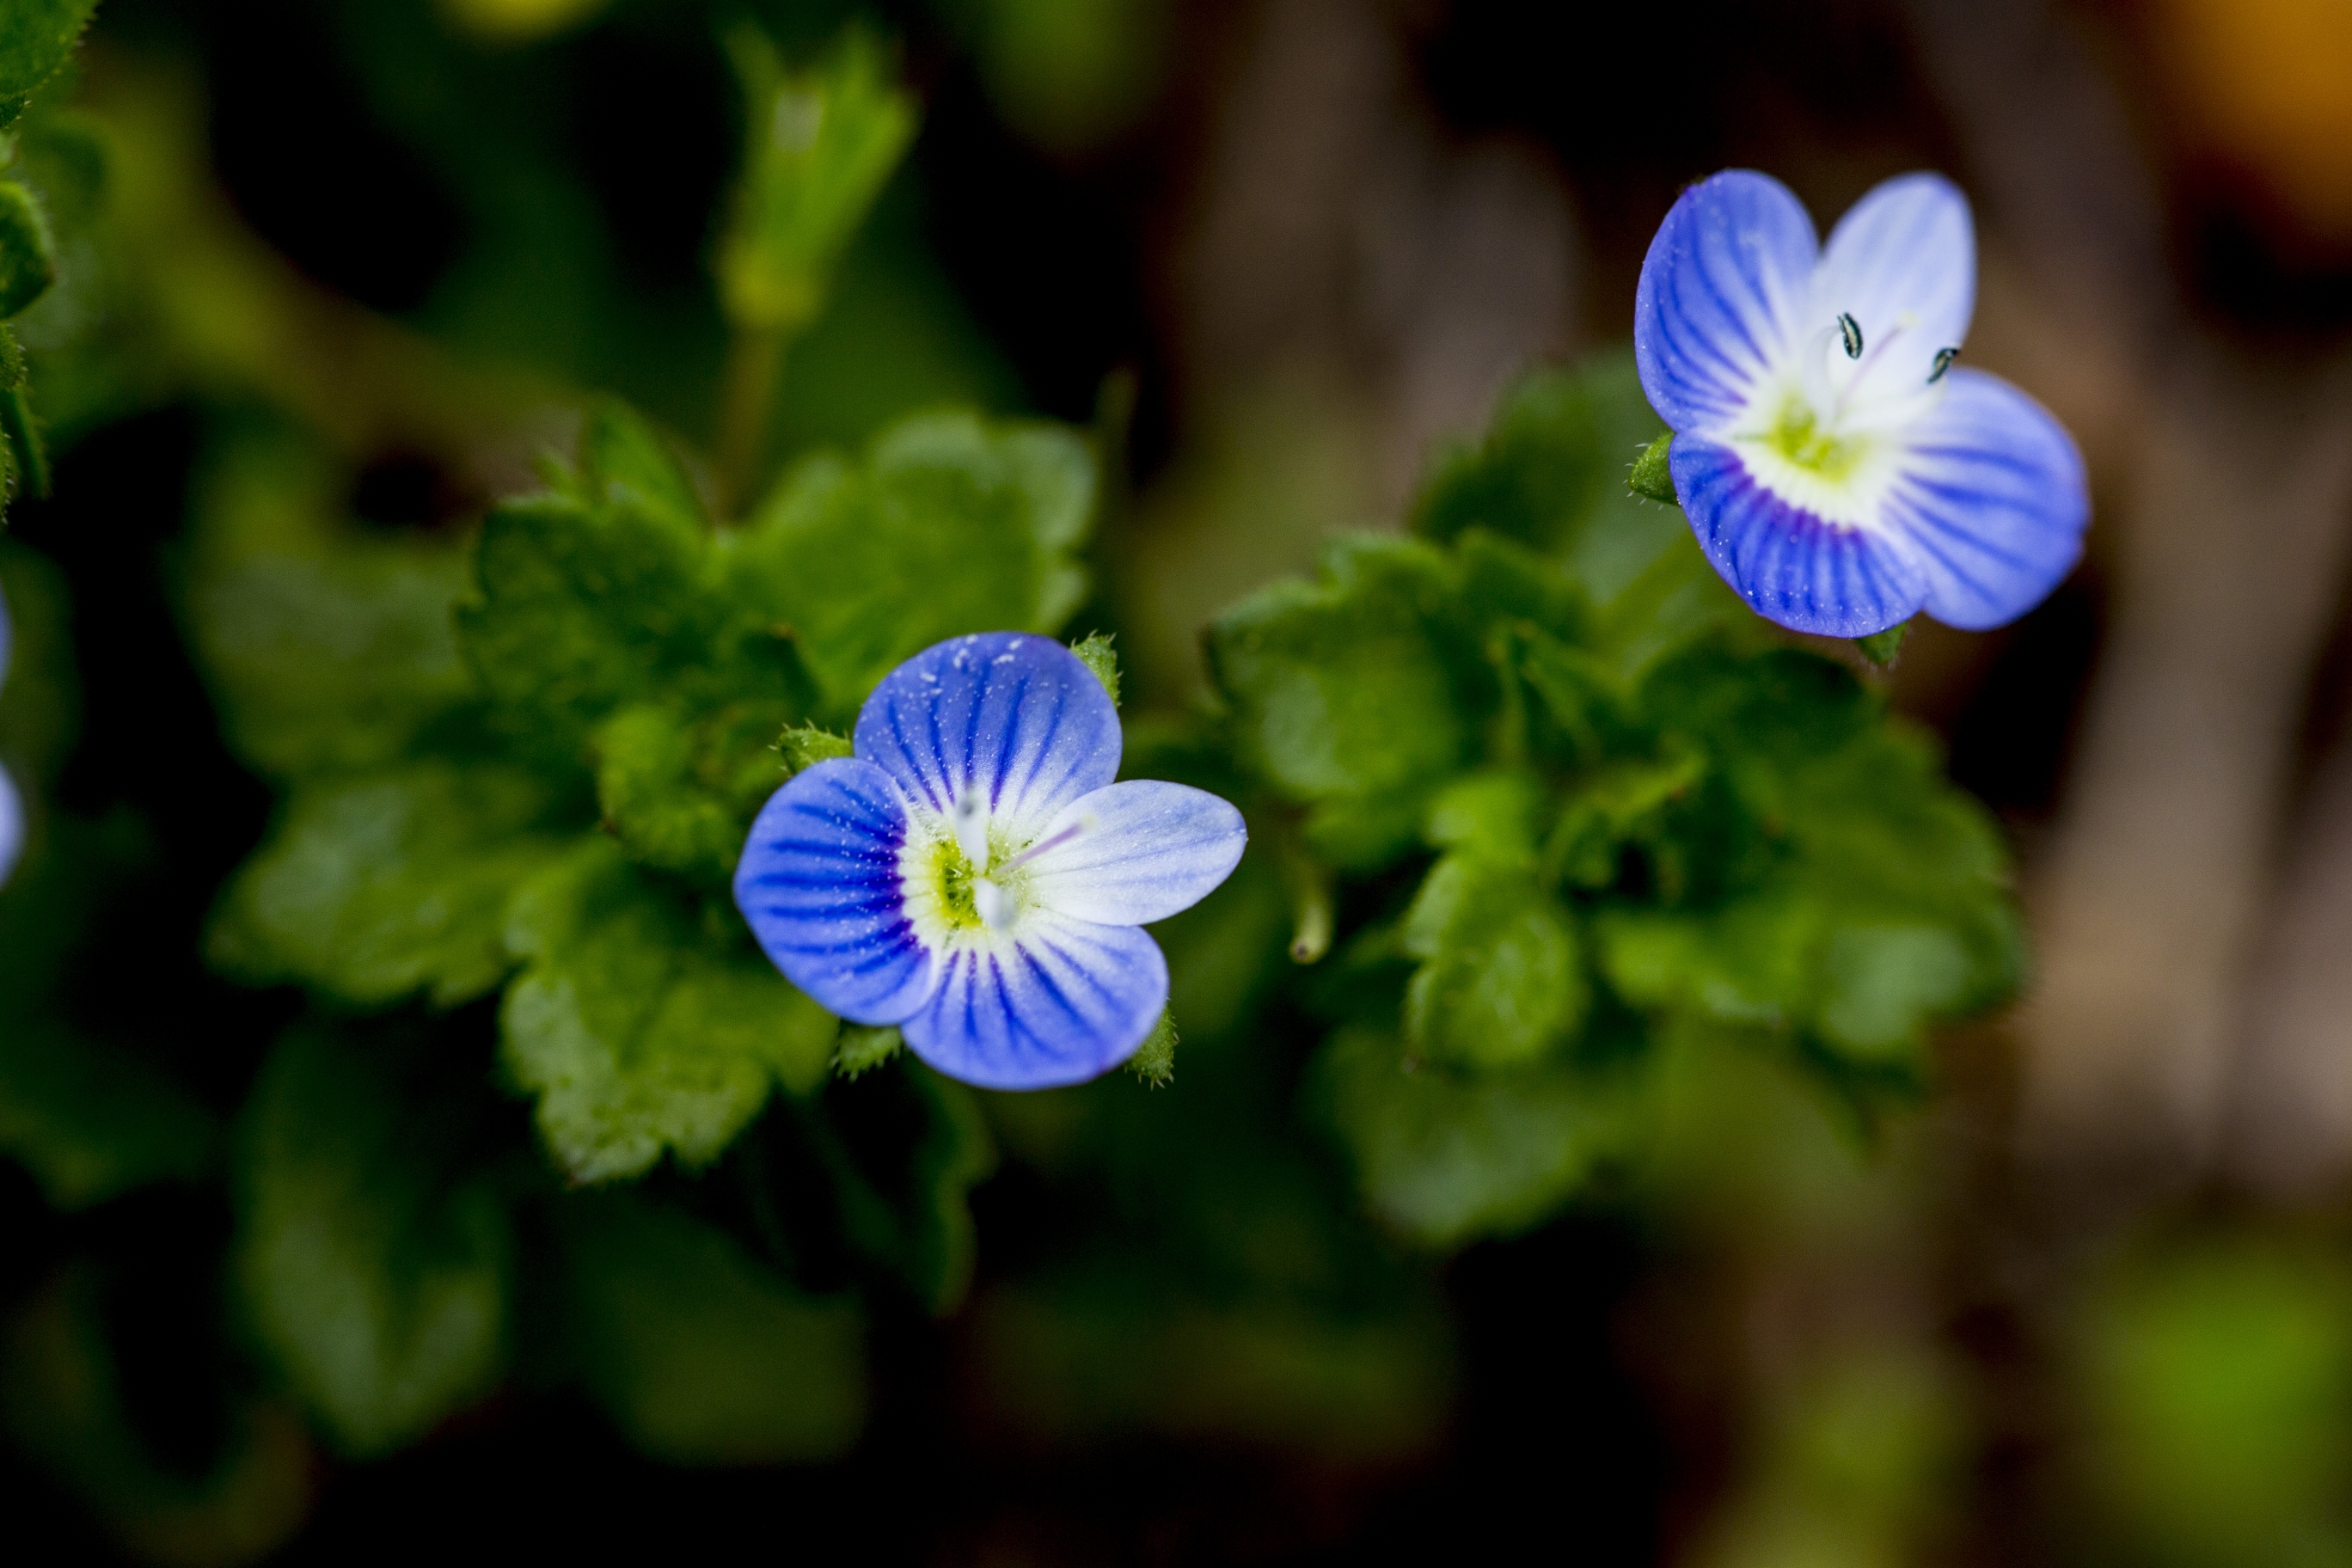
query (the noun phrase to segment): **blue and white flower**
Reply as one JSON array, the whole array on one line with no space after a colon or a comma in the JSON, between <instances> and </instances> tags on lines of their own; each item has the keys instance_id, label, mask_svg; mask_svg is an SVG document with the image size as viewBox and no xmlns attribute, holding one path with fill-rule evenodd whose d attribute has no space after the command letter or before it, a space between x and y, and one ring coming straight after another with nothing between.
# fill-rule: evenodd
<instances>
[{"instance_id":1,"label":"blue and white flower","mask_svg":"<svg viewBox=\"0 0 2352 1568\"><path fill-rule=\"evenodd\" d=\"M24 826L21 803L13 782L4 768L0 770L0 884L5 884L13 871L22 847ZM4 594L0 595L0 683L5 683L12 647L12 626Z\"/></svg>"},{"instance_id":2,"label":"blue and white flower","mask_svg":"<svg viewBox=\"0 0 2352 1568\"><path fill-rule=\"evenodd\" d=\"M796 775L771 798L754 823L734 880L737 902L767 954L793 984L831 1011L862 1025L899 1025L912 1051L945 1074L987 1088L1037 1089L1085 1081L1124 1061L1151 1032L1166 1005L1170 978L1160 946L1139 927L1185 910L1221 884L1239 860L1247 837L1239 811L1213 795L1169 782L1114 782L1123 749L1118 715L1102 685L1066 647L1045 637L1002 633L960 637L927 649L886 677L864 706L853 733L854 757L822 762Z\"/></svg>"},{"instance_id":3,"label":"blue and white flower","mask_svg":"<svg viewBox=\"0 0 2352 1568\"><path fill-rule=\"evenodd\" d=\"M1669 456L1675 490L1706 552L1725 579L1763 616L1800 631L1860 637L1899 624L1921 609L1950 626L1977 630L2011 621L2045 597L2077 561L2089 509L2082 460L2065 430L2032 399L1996 377L1955 364L1973 313L1975 285L1974 232L1966 198L1943 177L1916 173L1880 184L1840 221L1823 249L1805 209L1783 184L1759 173L1729 170L1685 190L1653 239L1637 288L1635 341L1641 380L1653 406L1675 432Z\"/></svg>"}]
</instances>

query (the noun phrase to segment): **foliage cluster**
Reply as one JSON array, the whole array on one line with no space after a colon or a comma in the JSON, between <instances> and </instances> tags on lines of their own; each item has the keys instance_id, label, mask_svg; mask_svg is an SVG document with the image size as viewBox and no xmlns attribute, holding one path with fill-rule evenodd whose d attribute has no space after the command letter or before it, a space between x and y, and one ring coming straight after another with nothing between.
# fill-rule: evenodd
<instances>
[{"instance_id":1,"label":"foliage cluster","mask_svg":"<svg viewBox=\"0 0 2352 1568\"><path fill-rule=\"evenodd\" d=\"M327 408L301 373L255 357L258 300L291 290L198 221L155 240L174 183L152 94L90 121L45 103L19 125L21 155L105 306L59 322L35 364L79 429L168 396L203 409L187 529L167 562L182 632L231 752L273 803L258 844L225 875L200 939L213 977L276 1000L278 1025L242 1074L210 1039L163 1040L108 1023L102 923L138 905L161 830L140 814L43 805L76 743L71 610L59 574L29 548L0 555L23 646L0 704L0 752L36 804L23 872L0 896L0 1143L60 1213L96 1215L162 1190L215 1194L230 1217L220 1256L223 1420L196 1459L164 1465L137 1424L97 1250L58 1267L17 1313L5 1361L7 1428L143 1553L228 1560L264 1552L301 1518L312 1438L359 1460L409 1446L507 1384L588 1400L639 1451L673 1463L800 1462L841 1455L868 1420L870 1327L887 1314L967 1312L982 1394L1052 1442L1146 1428L1396 1456L1444 1422L1453 1354L1423 1250L1530 1226L1643 1161L1659 1061L1670 1048L1770 1055L1869 1112L1923 1082L1925 1028L2006 994L2020 963L1999 837L1914 734L1836 660L1769 640L1701 561L1678 514L1627 492L1628 464L1656 428L1622 358L1529 379L1482 439L1436 462L1404 534L1339 542L1319 581L1273 585L1210 628L1215 697L1191 712L1129 715L1128 773L1213 787L1244 805L1255 847L1225 889L1159 930L1173 974L1171 1019L1124 1079L1036 1097L977 1096L824 1014L760 958L726 893L749 819L790 771L832 754L874 681L918 648L966 630L1083 630L1106 449L1066 426L937 407L987 399L988 369L935 374L941 318L891 194L917 110L863 34L804 53L734 33L745 159L721 207L709 300L669 359L723 389L706 402L649 374L635 402L583 396L540 487L457 520L393 528L352 516L353 469L382 440L465 423L488 394L434 382L429 411ZM428 316L440 342L477 353L496 331L564 335L509 229L486 220L481 251ZM1053 1241L971 1299L979 1238L967 1199L1001 1154L1066 1194ZM462 151L484 215L561 210L561 186ZM431 380L422 355L358 335L365 376ZM830 427L795 401L807 385L872 416ZM1336 1133L1345 1166L1297 1135L1302 1110ZM414 40L365 34L417 79ZM173 289L178 269L215 280L198 306ZM596 383L609 366L558 362L550 374ZM1118 692L1106 638L1080 649ZM444 105L406 106L429 145Z\"/></svg>"}]
</instances>

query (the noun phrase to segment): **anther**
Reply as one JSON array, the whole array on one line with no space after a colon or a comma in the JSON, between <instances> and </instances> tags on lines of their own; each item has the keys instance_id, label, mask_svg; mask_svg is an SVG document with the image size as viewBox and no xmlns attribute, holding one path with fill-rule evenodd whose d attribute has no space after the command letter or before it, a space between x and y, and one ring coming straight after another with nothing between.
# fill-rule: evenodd
<instances>
[{"instance_id":1,"label":"anther","mask_svg":"<svg viewBox=\"0 0 2352 1568\"><path fill-rule=\"evenodd\" d=\"M1010 895L994 882L986 879L979 879L973 882L971 889L974 910L987 928L1002 930L1010 924L1014 912L1013 902Z\"/></svg>"},{"instance_id":2,"label":"anther","mask_svg":"<svg viewBox=\"0 0 2352 1568\"><path fill-rule=\"evenodd\" d=\"M1958 348L1948 346L1940 349L1935 354L1927 384L1932 385L1945 375L1960 352Z\"/></svg>"},{"instance_id":3,"label":"anther","mask_svg":"<svg viewBox=\"0 0 2352 1568\"><path fill-rule=\"evenodd\" d=\"M1837 318L1836 322L1846 355L1851 360L1859 360L1864 353L1864 338L1861 327L1855 318L1851 313L1841 313Z\"/></svg>"}]
</instances>

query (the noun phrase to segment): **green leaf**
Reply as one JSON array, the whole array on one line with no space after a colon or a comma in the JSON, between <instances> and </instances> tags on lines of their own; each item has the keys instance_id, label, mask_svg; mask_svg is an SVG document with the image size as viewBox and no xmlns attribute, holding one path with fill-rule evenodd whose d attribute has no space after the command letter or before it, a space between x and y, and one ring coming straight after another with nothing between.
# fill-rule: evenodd
<instances>
[{"instance_id":1,"label":"green leaf","mask_svg":"<svg viewBox=\"0 0 2352 1568\"><path fill-rule=\"evenodd\" d=\"M1208 647L1213 672L1232 710L1235 747L1244 764L1294 800L1311 805L1309 840L1342 864L1375 864L1406 847L1416 832L1430 788L1465 760L1475 737L1475 696L1465 689L1457 654L1442 639L1459 611L1454 564L1442 552L1414 542L1365 539L1335 548L1320 583L1281 582L1253 595L1218 618L1210 630Z\"/></svg>"},{"instance_id":2,"label":"green leaf","mask_svg":"<svg viewBox=\"0 0 2352 1568\"><path fill-rule=\"evenodd\" d=\"M721 300L730 321L755 330L788 331L804 325L820 311L832 269L913 140L919 118L916 102L895 86L883 48L860 30L850 29L814 70L788 73L766 37L747 26L731 35L728 43L743 91L747 135L744 170L719 246L717 265Z\"/></svg>"},{"instance_id":3,"label":"green leaf","mask_svg":"<svg viewBox=\"0 0 2352 1568\"><path fill-rule=\"evenodd\" d=\"M1381 1220L1424 1246L1454 1247L1480 1235L1510 1235L1538 1224L1590 1182L1600 1165L1621 1155L1638 1126L1638 1086L1622 1078L1597 1078L1559 1062L1533 1070L1459 1078L1433 1069L1413 1070L1394 1040L1376 1031L1346 1028L1331 1037L1310 1068L1316 1097L1349 1152L1367 1201Z\"/></svg>"},{"instance_id":4,"label":"green leaf","mask_svg":"<svg viewBox=\"0 0 2352 1568\"><path fill-rule=\"evenodd\" d=\"M206 953L213 965L251 984L299 982L362 1005L382 1005L423 992L438 1006L450 1006L494 990L515 965L506 942L508 908L519 885L562 854L566 840L550 833L551 792L536 776L500 765L422 763L359 780L298 784L264 847L233 877L209 931Z\"/></svg>"},{"instance_id":5,"label":"green leaf","mask_svg":"<svg viewBox=\"0 0 2352 1568\"><path fill-rule=\"evenodd\" d=\"M0 1025L0 1151L26 1167L52 1207L70 1212L91 1207L140 1186L161 1181L194 1182L209 1173L217 1151L217 1129L211 1115L174 1083L142 1059L103 1041L79 1036L56 1020L9 1021Z\"/></svg>"},{"instance_id":6,"label":"green leaf","mask_svg":"<svg viewBox=\"0 0 2352 1568\"><path fill-rule=\"evenodd\" d=\"M507 1352L511 1244L505 1213L488 1182L453 1170L455 1128L438 1123L429 1106L411 1107L378 1042L364 1050L328 1034L299 1031L279 1043L257 1082L240 1129L236 1188L239 1219L233 1273L257 1338L340 1448L358 1458L402 1447L497 1385Z\"/></svg>"},{"instance_id":7,"label":"green leaf","mask_svg":"<svg viewBox=\"0 0 2352 1568\"><path fill-rule=\"evenodd\" d=\"M604 723L595 736L598 796L606 825L635 858L713 886L724 886L730 879L754 816L788 776L770 739L777 731L779 713L775 705L741 704L686 723L662 706L642 705L625 709Z\"/></svg>"},{"instance_id":8,"label":"green leaf","mask_svg":"<svg viewBox=\"0 0 2352 1568\"><path fill-rule=\"evenodd\" d=\"M1687 750L1660 761L1630 760L1607 763L1578 777L1567 791L1541 854L1545 880L1587 889L1602 889L1617 878L1619 851L1626 845L1639 843L1657 847L1667 832L1668 810L1699 786L1709 767L1704 754Z\"/></svg>"},{"instance_id":9,"label":"green leaf","mask_svg":"<svg viewBox=\"0 0 2352 1568\"><path fill-rule=\"evenodd\" d=\"M48 80L69 59L95 7L96 0L13 0L0 11L0 102L22 100Z\"/></svg>"},{"instance_id":10,"label":"green leaf","mask_svg":"<svg viewBox=\"0 0 2352 1568\"><path fill-rule=\"evenodd\" d=\"M47 219L33 194L21 182L0 180L0 319L12 318L28 307L55 283L57 277L56 249Z\"/></svg>"},{"instance_id":11,"label":"green leaf","mask_svg":"<svg viewBox=\"0 0 2352 1568\"><path fill-rule=\"evenodd\" d=\"M1640 1006L1686 1012L1717 1023L1797 1032L1854 1063L1915 1068L1927 1022L1996 1003L2018 984L2022 949L2000 833L1979 805L1944 781L1931 743L1890 721L1843 670L1812 656L1785 652L1740 662L1686 659L1660 672L1656 698L1684 733L1716 751L1739 811L1761 832L1762 860L1735 858L1719 842L1706 851L1731 878L1719 898L1676 909L1623 908L1603 910L1596 926L1603 969L1619 993Z\"/></svg>"},{"instance_id":12,"label":"green leaf","mask_svg":"<svg viewBox=\"0 0 2352 1568\"><path fill-rule=\"evenodd\" d=\"M558 1163L574 1182L596 1182L641 1174L669 1151L687 1165L707 1164L756 1116L776 1082L806 1094L826 1077L836 1027L831 1016L790 985L743 940L733 910L717 907L703 920L628 865L616 845L591 840L520 889L511 910L506 941L525 971L509 987L501 1012L504 1063L519 1087L538 1098L538 1126Z\"/></svg>"},{"instance_id":13,"label":"green leaf","mask_svg":"<svg viewBox=\"0 0 2352 1568\"><path fill-rule=\"evenodd\" d=\"M571 1195L558 1208L568 1282L566 1330L583 1380L626 1437L645 1454L673 1464L772 1464L824 1459L848 1449L864 1424L865 1396L861 1321L852 1299L805 1297L750 1258L725 1235L682 1214L619 1193Z\"/></svg>"},{"instance_id":14,"label":"green leaf","mask_svg":"<svg viewBox=\"0 0 2352 1568\"><path fill-rule=\"evenodd\" d=\"M1562 1045L1580 1022L1591 999L1577 929L1566 911L1536 881L1530 864L1456 853L1440 858L1404 917L1403 947L1421 963L1408 987L1403 1014L1406 1038L1416 1050L1434 1058L1482 1068L1507 1068L1538 1059Z\"/></svg>"},{"instance_id":15,"label":"green leaf","mask_svg":"<svg viewBox=\"0 0 2352 1568\"><path fill-rule=\"evenodd\" d=\"M583 495L593 503L655 513L679 531L692 536L709 526L709 513L672 446L632 408L615 400L607 400L588 416L582 436L580 482Z\"/></svg>"},{"instance_id":16,"label":"green leaf","mask_svg":"<svg viewBox=\"0 0 2352 1568\"><path fill-rule=\"evenodd\" d=\"M1532 374L1507 395L1482 442L1444 452L1433 465L1412 512L1412 531L1431 540L1450 541L1475 528L1521 542L1562 561L1596 604L1609 605L1690 530L1680 513L1652 505L1627 490L1629 465L1651 445L1659 423L1643 398L1630 351L1596 357L1575 368Z\"/></svg>"},{"instance_id":17,"label":"green leaf","mask_svg":"<svg viewBox=\"0 0 2352 1568\"><path fill-rule=\"evenodd\" d=\"M623 705L664 696L665 676L707 664L716 632L716 609L701 588L705 542L698 531L666 510L641 505L592 505L551 493L506 502L489 513L475 558L479 598L457 611L461 643L483 686L525 732L562 755L580 755L595 724Z\"/></svg>"},{"instance_id":18,"label":"green leaf","mask_svg":"<svg viewBox=\"0 0 2352 1568\"><path fill-rule=\"evenodd\" d=\"M952 636L995 630L1054 631L1083 598L1086 578L1070 553L1091 523L1096 494L1095 460L1083 440L1058 426L984 421L969 414L919 416L881 435L860 464L828 456L806 460L786 475L748 529L729 539L731 590L750 616L790 626L832 710L847 714L888 670L919 650Z\"/></svg>"},{"instance_id":19,"label":"green leaf","mask_svg":"<svg viewBox=\"0 0 2352 1568\"><path fill-rule=\"evenodd\" d=\"M459 653L451 617L468 575L463 547L438 540L365 535L339 519L345 478L331 460L302 438L268 429L236 433L208 457L200 472L193 510L194 539L183 595L193 643L235 751L257 770L278 777L379 766L403 757L477 697L477 683Z\"/></svg>"}]
</instances>

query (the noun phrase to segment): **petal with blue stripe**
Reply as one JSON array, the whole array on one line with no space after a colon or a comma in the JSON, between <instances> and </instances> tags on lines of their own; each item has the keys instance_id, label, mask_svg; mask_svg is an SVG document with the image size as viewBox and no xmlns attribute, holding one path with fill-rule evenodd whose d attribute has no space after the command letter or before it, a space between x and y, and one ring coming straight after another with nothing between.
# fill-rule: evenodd
<instances>
[{"instance_id":1,"label":"petal with blue stripe","mask_svg":"<svg viewBox=\"0 0 2352 1568\"><path fill-rule=\"evenodd\" d=\"M1074 803L1045 826L1037 842L1045 847L1029 863L1026 895L1041 907L1082 920L1117 925L1139 925L1168 918L1199 901L1225 879L1240 858L1248 837L1241 814L1230 803L1202 790L1156 780L1112 784Z\"/></svg>"},{"instance_id":2,"label":"petal with blue stripe","mask_svg":"<svg viewBox=\"0 0 2352 1568\"><path fill-rule=\"evenodd\" d=\"M920 939L908 913L899 858L908 827L907 805L888 774L864 760L835 759L818 763L795 776L772 796L756 819L737 869L735 899L764 952L790 981L828 1010L857 1023L898 1024L925 1005L938 986L938 954Z\"/></svg>"},{"instance_id":3,"label":"petal with blue stripe","mask_svg":"<svg viewBox=\"0 0 2352 1568\"><path fill-rule=\"evenodd\" d=\"M1926 608L1934 618L1958 628L1977 631L2006 624L2032 608L2065 577L2080 557L2090 504L2082 458L2063 427L2027 395L1987 373L1955 369L1946 399L1910 432L1897 477L1882 508L1886 521L1905 535L1922 573Z\"/></svg>"},{"instance_id":4,"label":"petal with blue stripe","mask_svg":"<svg viewBox=\"0 0 2352 1568\"><path fill-rule=\"evenodd\" d=\"M1676 436L1670 451L1670 464L1682 505L1706 555L1721 575L1760 615L1790 629L1845 638L1870 635L1906 620L1918 609L1927 590L1911 550L1884 531L1832 523L1780 496L1754 477L1733 448L1701 437Z\"/></svg>"},{"instance_id":5,"label":"petal with blue stripe","mask_svg":"<svg viewBox=\"0 0 2352 1568\"><path fill-rule=\"evenodd\" d=\"M912 804L946 816L968 787L978 787L992 818L1018 829L1039 827L1065 805L1112 782L1119 763L1122 737L1116 710L1099 680L1063 645L1052 639L1016 632L962 637L934 646L903 664L882 681L862 709L853 738L856 754L890 774Z\"/></svg>"},{"instance_id":6,"label":"petal with blue stripe","mask_svg":"<svg viewBox=\"0 0 2352 1568\"><path fill-rule=\"evenodd\" d=\"M1815 275L1808 321L1832 321L1843 312L1855 319L1864 349L1849 396L1859 402L1906 398L1927 384L1940 350L1962 346L1972 318L1976 283L1973 223L1967 199L1951 182L1936 174L1919 173L1891 179L1874 187L1842 218L1831 236Z\"/></svg>"},{"instance_id":7,"label":"petal with blue stripe","mask_svg":"<svg viewBox=\"0 0 2352 1568\"><path fill-rule=\"evenodd\" d=\"M0 885L5 885L13 872L22 847L23 837L23 820L21 804L13 782L5 770L0 770Z\"/></svg>"},{"instance_id":8,"label":"petal with blue stripe","mask_svg":"<svg viewBox=\"0 0 2352 1568\"><path fill-rule=\"evenodd\" d=\"M1131 1056L1165 1011L1169 982L1164 956L1151 937L1135 926L1099 924L1033 909L1013 931L981 934L950 951L938 991L928 1006L903 1024L905 1041L919 1057L947 1075L985 1089L1026 1089L1059 1087L1096 1078Z\"/></svg>"},{"instance_id":9,"label":"petal with blue stripe","mask_svg":"<svg viewBox=\"0 0 2352 1568\"><path fill-rule=\"evenodd\" d=\"M1762 385L1791 375L1819 246L1811 219L1794 195L1778 181L1752 171L1721 172L1685 192L1663 223L1645 257L1635 300L1635 349L1642 385L1655 412L1677 431L1721 432L1732 427Z\"/></svg>"}]
</instances>

